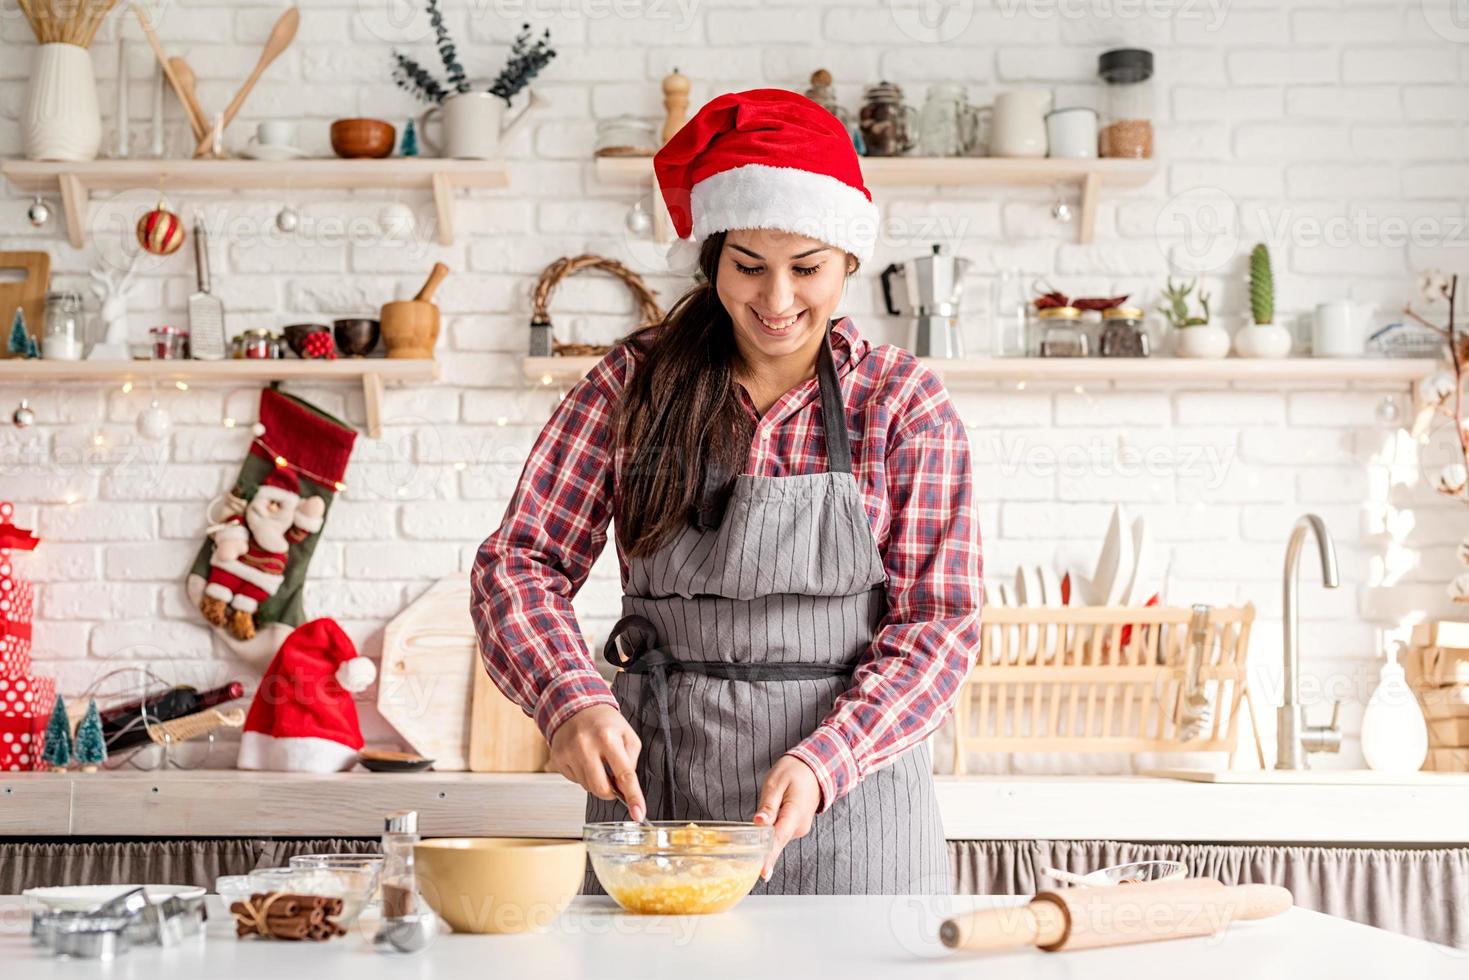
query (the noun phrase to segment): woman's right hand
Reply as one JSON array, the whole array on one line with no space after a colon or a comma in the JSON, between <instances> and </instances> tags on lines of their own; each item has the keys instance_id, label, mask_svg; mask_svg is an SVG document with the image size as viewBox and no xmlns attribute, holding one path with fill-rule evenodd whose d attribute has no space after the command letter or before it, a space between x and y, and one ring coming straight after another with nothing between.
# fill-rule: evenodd
<instances>
[{"instance_id":1,"label":"woman's right hand","mask_svg":"<svg viewBox=\"0 0 1469 980\"><path fill-rule=\"evenodd\" d=\"M627 805L631 819L638 822L645 817L646 805L636 774L636 764L641 748L641 741L617 708L600 703L581 710L557 728L550 743L550 761L556 770L601 800L621 798Z\"/></svg>"}]
</instances>

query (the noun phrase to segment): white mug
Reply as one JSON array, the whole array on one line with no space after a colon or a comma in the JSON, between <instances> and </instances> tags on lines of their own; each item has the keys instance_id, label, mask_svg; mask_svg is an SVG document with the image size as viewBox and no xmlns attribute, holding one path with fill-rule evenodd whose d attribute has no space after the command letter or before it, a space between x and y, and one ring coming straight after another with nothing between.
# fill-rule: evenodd
<instances>
[{"instance_id":1,"label":"white mug","mask_svg":"<svg viewBox=\"0 0 1469 980\"><path fill-rule=\"evenodd\" d=\"M1052 107L1052 96L1049 91L1036 89L1024 89L1002 93L994 99L990 145L990 155L998 157L1045 157L1047 152L1046 115Z\"/></svg>"},{"instance_id":2,"label":"white mug","mask_svg":"<svg viewBox=\"0 0 1469 980\"><path fill-rule=\"evenodd\" d=\"M425 112L419 123L419 135L427 149L433 154L450 158L473 159L495 159L502 155L502 146L525 121L530 110L544 104L536 92L530 91L525 105L513 115L509 114L504 101L499 96L484 92L468 92L448 96L438 105ZM430 133L431 123L442 123L442 143Z\"/></svg>"},{"instance_id":3,"label":"white mug","mask_svg":"<svg viewBox=\"0 0 1469 980\"><path fill-rule=\"evenodd\" d=\"M255 142L262 146L288 146L293 145L296 131L294 122L284 120L267 120L258 123L256 129Z\"/></svg>"},{"instance_id":4,"label":"white mug","mask_svg":"<svg viewBox=\"0 0 1469 980\"><path fill-rule=\"evenodd\" d=\"M1048 142L1048 156L1055 158L1090 159L1098 156L1098 120L1096 111L1087 107L1070 107L1053 110L1045 116Z\"/></svg>"},{"instance_id":5,"label":"white mug","mask_svg":"<svg viewBox=\"0 0 1469 980\"><path fill-rule=\"evenodd\" d=\"M1312 326L1312 355L1318 357L1361 357L1365 351L1369 320L1373 309L1372 305L1346 300L1336 300L1320 304L1316 308Z\"/></svg>"}]
</instances>

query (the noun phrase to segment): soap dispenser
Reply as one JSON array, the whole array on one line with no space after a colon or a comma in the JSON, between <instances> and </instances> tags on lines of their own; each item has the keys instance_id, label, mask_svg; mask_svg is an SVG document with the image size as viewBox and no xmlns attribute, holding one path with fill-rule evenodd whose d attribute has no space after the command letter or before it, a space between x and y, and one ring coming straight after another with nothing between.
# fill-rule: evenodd
<instances>
[{"instance_id":1,"label":"soap dispenser","mask_svg":"<svg viewBox=\"0 0 1469 980\"><path fill-rule=\"evenodd\" d=\"M1420 706L1406 679L1404 671L1396 657L1406 645L1400 642L1388 655L1388 660L1381 668L1379 682L1366 707L1361 730L1361 746L1367 765L1373 770L1397 773L1416 772L1424 762L1428 746L1426 722Z\"/></svg>"}]
</instances>

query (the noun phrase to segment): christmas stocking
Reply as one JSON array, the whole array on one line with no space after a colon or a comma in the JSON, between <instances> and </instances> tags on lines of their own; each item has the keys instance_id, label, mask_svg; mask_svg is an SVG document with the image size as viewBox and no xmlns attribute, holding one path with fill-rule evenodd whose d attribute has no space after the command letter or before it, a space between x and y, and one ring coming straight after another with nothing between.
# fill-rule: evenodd
<instances>
[{"instance_id":1,"label":"christmas stocking","mask_svg":"<svg viewBox=\"0 0 1469 980\"><path fill-rule=\"evenodd\" d=\"M219 511L211 512L208 538L195 560L186 583L189 597L215 631L239 656L263 666L305 616L302 605L302 584L329 508L342 483L356 432L303 400L266 388L262 393L254 438L235 484Z\"/></svg>"}]
</instances>

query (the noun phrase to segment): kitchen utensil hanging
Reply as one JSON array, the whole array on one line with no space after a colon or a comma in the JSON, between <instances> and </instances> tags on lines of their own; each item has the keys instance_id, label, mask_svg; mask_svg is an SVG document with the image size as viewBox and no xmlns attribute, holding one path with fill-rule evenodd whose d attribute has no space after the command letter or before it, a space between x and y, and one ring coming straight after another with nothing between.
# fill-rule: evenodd
<instances>
[{"instance_id":1,"label":"kitchen utensil hanging","mask_svg":"<svg viewBox=\"0 0 1469 980\"><path fill-rule=\"evenodd\" d=\"M530 324L530 356L600 356L611 350L611 345L557 342L554 338L549 306L553 292L562 280L584 271L595 270L609 273L624 283L637 301L639 308L638 328L657 325L663 320L664 312L656 300L656 291L649 288L640 276L616 260L590 254L585 254L573 257L563 257L554 261L541 272L534 290L532 318Z\"/></svg>"}]
</instances>

